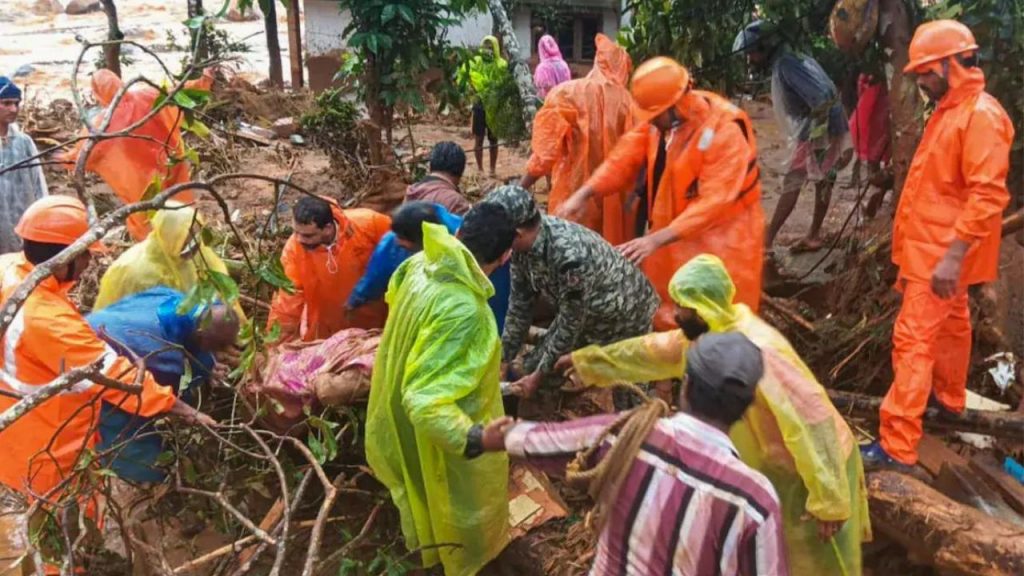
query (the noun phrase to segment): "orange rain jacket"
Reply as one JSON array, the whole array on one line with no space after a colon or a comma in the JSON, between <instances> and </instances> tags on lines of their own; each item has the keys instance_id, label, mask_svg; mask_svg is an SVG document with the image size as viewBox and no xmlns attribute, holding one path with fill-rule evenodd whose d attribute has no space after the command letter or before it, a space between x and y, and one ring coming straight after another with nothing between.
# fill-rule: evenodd
<instances>
[{"instance_id":1,"label":"orange rain jacket","mask_svg":"<svg viewBox=\"0 0 1024 576\"><path fill-rule=\"evenodd\" d=\"M323 198L330 203L338 231L337 241L329 247L320 247L312 251L305 250L294 235L286 243L281 258L281 263L287 276L296 286L293 295L279 290L274 297L268 323L268 328L276 322L281 325L282 342L300 337L305 341L327 338L341 330L349 328L383 328L387 312L384 302L371 302L349 314L345 306L351 292L364 273L371 256L378 242L390 229L390 218L368 209L342 210L334 200Z\"/></svg>"},{"instance_id":2,"label":"orange rain jacket","mask_svg":"<svg viewBox=\"0 0 1024 576\"><path fill-rule=\"evenodd\" d=\"M910 281L930 283L934 270L956 237L971 245L961 268L960 287L996 280L998 269L1002 213L1009 202L1006 180L1009 169L1009 156L1014 134L1011 121L999 102L985 91L984 73L978 68L964 69L957 66L955 71L951 68L950 89L940 101L928 122L909 170L896 214L893 235L893 261L900 269L900 278Z\"/></svg>"},{"instance_id":3,"label":"orange rain jacket","mask_svg":"<svg viewBox=\"0 0 1024 576\"><path fill-rule=\"evenodd\" d=\"M603 34L597 34L595 64L587 77L559 84L549 92L543 106L535 118L531 145L533 151L526 170L533 177L551 175L551 187L547 210L552 213L581 186L606 158L620 137L632 127L632 98L627 88L632 63L626 51ZM620 244L634 237L635 211L627 208L632 189L624 189L603 199L592 199L580 223L599 233L612 244Z\"/></svg>"},{"instance_id":4,"label":"orange rain jacket","mask_svg":"<svg viewBox=\"0 0 1024 576\"><path fill-rule=\"evenodd\" d=\"M184 160L168 166L170 157L183 158L184 146L179 130L182 116L177 106L166 105L159 113L130 134L144 138L125 137L100 141L93 149L86 163L86 170L98 174L112 189L121 201L127 204L139 201L155 176L161 177L164 188L191 180L190 164ZM137 122L151 111L161 92L147 85L135 85L126 92L113 114L106 133L118 132ZM107 69L94 72L92 79L92 92L99 103L108 109L123 84L121 79ZM127 229L136 242L145 239L151 229L146 214L138 213L127 218ZM213 78L205 76L198 80L186 83L186 88L209 89ZM193 192L187 190L175 196L176 201L188 204L194 200ZM83 141L68 155L67 162L75 163L84 145ZM99 128L107 111L103 110L93 121L94 128Z\"/></svg>"},{"instance_id":5,"label":"orange rain jacket","mask_svg":"<svg viewBox=\"0 0 1024 576\"><path fill-rule=\"evenodd\" d=\"M764 232L764 218L761 202L761 185L753 127L747 114L724 98L712 93L694 90L686 94L676 105L676 110L685 121L666 136L666 164L658 189L654 190L653 181L660 134L651 123L640 124L623 136L609 157L588 182L598 196L607 196L631 189L646 158L650 232L672 228L681 239L658 250L643 262L643 269L663 300L653 322L658 331L676 329L672 301L668 293L668 282L677 269L697 255L707 253L718 256L724 263L737 288L736 302L745 304L756 313L760 301Z\"/></svg>"},{"instance_id":6,"label":"orange rain jacket","mask_svg":"<svg viewBox=\"0 0 1024 576\"><path fill-rule=\"evenodd\" d=\"M85 381L39 405L0 433L0 442L4 457L0 472L0 482L21 493L44 497L61 482L74 467L84 449L94 446L98 438L97 428L102 400L115 405L128 412L150 417L169 411L176 401L172 388L158 385L147 372L142 381L143 392L137 396ZM1 340L4 352L0 389L22 395L29 395L67 371L102 359L104 375L128 384L135 381L137 371L133 363L118 354L98 337L67 296L74 283L60 283L50 276L34 290L15 317ZM0 296L5 302L34 267L19 253L5 261L0 282ZM18 400L0 395L0 413L15 404Z\"/></svg>"}]
</instances>

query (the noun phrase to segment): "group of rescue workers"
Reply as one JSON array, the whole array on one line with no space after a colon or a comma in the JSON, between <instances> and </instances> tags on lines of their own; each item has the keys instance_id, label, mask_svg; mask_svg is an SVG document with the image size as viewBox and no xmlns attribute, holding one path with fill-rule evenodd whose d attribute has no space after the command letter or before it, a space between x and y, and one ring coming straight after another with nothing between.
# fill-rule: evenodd
<instances>
[{"instance_id":1,"label":"group of rescue workers","mask_svg":"<svg viewBox=\"0 0 1024 576\"><path fill-rule=\"evenodd\" d=\"M896 209L892 248L903 299L893 336L894 381L882 407L879 441L861 447L813 374L783 335L758 316L765 234L757 144L749 116L722 96L697 89L687 68L667 57L652 58L635 69L624 48L598 34L594 69L583 79L556 81L562 70L543 74L545 99L534 126L531 159L519 184L499 186L473 206L458 189L467 159L459 145L443 141L432 150L429 175L414 185L392 217L364 209L342 209L334 199L304 196L293 205L293 229L280 260L295 289L275 294L267 326L279 325L283 341L322 339L349 327L384 328L372 377L365 432L366 459L399 511L405 543L426 569L440 564L448 576L499 573L508 539L508 454L558 476L584 450L587 468L620 456L612 414L552 424L507 417L503 393L527 402L557 391L567 374L588 386L611 387L621 382L652 383L651 394L679 411L653 422L627 459L610 464L623 469L602 523L592 574L861 574L861 543L871 539L863 463L908 471L915 465L925 409L932 400L951 413L964 410L971 335L967 287L996 279L1002 212L1010 199L1005 185L1013 127L999 103L986 92L972 31L956 21L923 23L914 35L906 68L934 105ZM133 357L148 356L140 393L85 380L37 406L0 432L0 483L31 498L53 499L71 486L85 448L114 445L165 412L214 426L211 419L188 405L193 385L219 366L213 354L230 354L244 316L240 308L218 305L184 306L200 268L227 274L225 265L203 241L194 207L173 203L136 228L144 239L116 259L102 279L93 314L84 318L68 294L102 244L59 266L27 297L4 333L0 413L73 368L91 367L111 380L137 382ZM830 194L847 130L834 88L814 61L790 51L757 21L740 32L736 45L753 63L772 67L774 105L794 121L797 145L789 172L813 181L820 197ZM86 209L76 198L46 195L45 181L11 226L21 250L0 257L0 296L5 302L34 270L67 248L89 230ZM153 466L160 439L132 440L113 468L138 482L162 479ZM21 94L10 81L0 78L0 127L5 148ZM528 188L550 176L548 214L543 213ZM526 344L546 308L553 310L547 332ZM620 394L615 407L629 410L638 399ZM818 241L818 214L805 243ZM495 41L486 61L501 57ZM788 212L767 233L772 240Z\"/></svg>"}]
</instances>

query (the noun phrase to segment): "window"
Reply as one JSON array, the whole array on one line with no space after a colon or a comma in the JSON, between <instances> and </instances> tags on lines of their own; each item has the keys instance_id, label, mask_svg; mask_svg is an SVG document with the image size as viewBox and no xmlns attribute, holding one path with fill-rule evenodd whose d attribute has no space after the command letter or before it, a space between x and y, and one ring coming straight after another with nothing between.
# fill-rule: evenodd
<instances>
[{"instance_id":1,"label":"window","mask_svg":"<svg viewBox=\"0 0 1024 576\"><path fill-rule=\"evenodd\" d=\"M558 19L556 25L552 27L551 22L545 23L534 16L532 23L532 40L533 52L536 53L537 42L543 34L549 34L556 39L563 57L568 61L591 61L595 58L596 49L594 38L597 34L603 32L603 19L600 13L583 13L567 15Z\"/></svg>"}]
</instances>

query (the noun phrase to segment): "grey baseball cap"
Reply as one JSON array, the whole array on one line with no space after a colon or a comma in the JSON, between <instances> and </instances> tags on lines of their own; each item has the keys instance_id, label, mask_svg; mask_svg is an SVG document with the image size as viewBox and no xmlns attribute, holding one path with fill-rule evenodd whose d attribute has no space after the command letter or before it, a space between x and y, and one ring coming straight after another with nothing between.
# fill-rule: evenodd
<instances>
[{"instance_id":1,"label":"grey baseball cap","mask_svg":"<svg viewBox=\"0 0 1024 576\"><path fill-rule=\"evenodd\" d=\"M535 217L540 212L530 192L521 186L515 185L505 185L496 188L484 198L484 202L493 202L503 207L507 212L512 220L513 226L518 228Z\"/></svg>"},{"instance_id":2,"label":"grey baseball cap","mask_svg":"<svg viewBox=\"0 0 1024 576\"><path fill-rule=\"evenodd\" d=\"M730 332L718 333L710 332L703 335L690 345L687 354L687 372L709 386L716 388L724 386L727 380L731 380L747 388L754 388L763 376L764 368L761 350L741 332Z\"/></svg>"}]
</instances>

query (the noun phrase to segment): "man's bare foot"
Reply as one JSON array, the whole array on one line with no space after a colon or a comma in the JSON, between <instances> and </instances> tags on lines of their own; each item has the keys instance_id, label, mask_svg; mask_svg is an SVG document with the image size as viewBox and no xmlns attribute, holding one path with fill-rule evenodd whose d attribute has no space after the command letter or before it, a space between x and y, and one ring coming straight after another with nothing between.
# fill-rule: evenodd
<instances>
[{"instance_id":1,"label":"man's bare foot","mask_svg":"<svg viewBox=\"0 0 1024 576\"><path fill-rule=\"evenodd\" d=\"M824 243L820 238L814 237L806 237L794 243L790 248L790 252L795 253L814 252L819 250L823 247Z\"/></svg>"}]
</instances>

